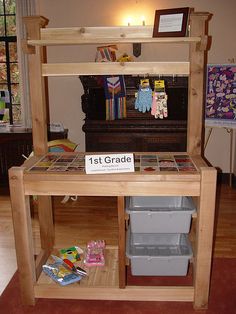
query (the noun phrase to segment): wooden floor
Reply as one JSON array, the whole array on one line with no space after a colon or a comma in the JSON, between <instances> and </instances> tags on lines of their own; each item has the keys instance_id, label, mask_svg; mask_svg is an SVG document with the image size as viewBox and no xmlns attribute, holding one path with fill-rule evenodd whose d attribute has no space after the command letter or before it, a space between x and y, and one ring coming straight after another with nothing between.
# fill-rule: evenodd
<instances>
[{"instance_id":1,"label":"wooden floor","mask_svg":"<svg viewBox=\"0 0 236 314\"><path fill-rule=\"evenodd\" d=\"M55 241L56 247L65 247L83 244L92 239L105 239L108 244L113 245L117 244L117 236L118 232L117 223L116 198L112 197L79 197L77 201L70 200L65 204L61 204L62 197L54 198L54 209L55 231L56 238ZM214 254L215 257L232 257L236 258L236 189L232 189L226 184L218 185L217 198L215 231ZM16 266L13 229L12 225L10 200L8 195L0 195L0 290L0 295L16 270ZM37 220L37 209L32 212L32 220L36 252L39 248L39 230Z\"/></svg>"}]
</instances>

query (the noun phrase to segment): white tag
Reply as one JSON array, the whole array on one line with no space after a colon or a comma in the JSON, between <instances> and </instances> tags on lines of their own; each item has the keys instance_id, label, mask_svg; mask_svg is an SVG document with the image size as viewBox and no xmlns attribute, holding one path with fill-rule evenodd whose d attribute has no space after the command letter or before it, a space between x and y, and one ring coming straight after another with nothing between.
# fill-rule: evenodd
<instances>
[{"instance_id":1,"label":"white tag","mask_svg":"<svg viewBox=\"0 0 236 314\"><path fill-rule=\"evenodd\" d=\"M50 123L50 132L64 132L64 127L62 123L58 122L59 123Z\"/></svg>"},{"instance_id":2,"label":"white tag","mask_svg":"<svg viewBox=\"0 0 236 314\"><path fill-rule=\"evenodd\" d=\"M119 153L121 154L112 154L90 155L85 155L85 168L86 174L90 174L111 173L115 173L134 172L134 157L132 153L125 153L123 154Z\"/></svg>"}]
</instances>

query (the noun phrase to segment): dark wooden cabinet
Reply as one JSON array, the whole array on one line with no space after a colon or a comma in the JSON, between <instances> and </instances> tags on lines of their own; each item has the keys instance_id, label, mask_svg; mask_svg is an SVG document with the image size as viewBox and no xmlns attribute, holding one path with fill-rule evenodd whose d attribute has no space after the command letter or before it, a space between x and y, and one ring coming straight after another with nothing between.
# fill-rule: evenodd
<instances>
[{"instance_id":1,"label":"dark wooden cabinet","mask_svg":"<svg viewBox=\"0 0 236 314\"><path fill-rule=\"evenodd\" d=\"M125 76L127 108L127 118L118 120L106 120L105 100L102 82L102 77L90 76L79 76L85 92L82 96L82 109L86 116L83 128L85 135L86 151L102 152L103 151L118 152L147 151L172 151L186 151L187 135L187 118L188 96L188 77L164 77L166 89L168 97L168 118L164 119L155 119L150 112L146 113L141 113L134 108L135 98L135 94L137 91L141 77L133 76ZM149 77L152 86L155 80L160 77Z\"/></svg>"},{"instance_id":2,"label":"dark wooden cabinet","mask_svg":"<svg viewBox=\"0 0 236 314\"><path fill-rule=\"evenodd\" d=\"M31 129L22 128L16 127L17 128L12 127L9 131L0 132L0 185L2 186L8 185L8 169L13 166L20 166L25 160L24 156L28 157L32 151L33 147L32 146L32 133ZM48 136L49 140L51 140L67 138L68 131L67 129L62 132L49 132Z\"/></svg>"}]
</instances>

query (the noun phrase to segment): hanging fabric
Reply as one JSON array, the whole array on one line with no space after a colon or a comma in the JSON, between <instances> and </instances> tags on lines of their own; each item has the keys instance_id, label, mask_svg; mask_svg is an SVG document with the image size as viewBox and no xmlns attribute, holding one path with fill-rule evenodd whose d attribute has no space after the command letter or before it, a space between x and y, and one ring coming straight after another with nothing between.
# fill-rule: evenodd
<instances>
[{"instance_id":1,"label":"hanging fabric","mask_svg":"<svg viewBox=\"0 0 236 314\"><path fill-rule=\"evenodd\" d=\"M149 81L148 79L144 79L140 81L139 89L135 101L135 109L136 109L143 113L147 112L151 109L152 103L152 90L150 86Z\"/></svg>"},{"instance_id":2,"label":"hanging fabric","mask_svg":"<svg viewBox=\"0 0 236 314\"><path fill-rule=\"evenodd\" d=\"M126 101L125 84L123 76L104 76L104 87L106 102L106 120L112 120L126 118Z\"/></svg>"},{"instance_id":3,"label":"hanging fabric","mask_svg":"<svg viewBox=\"0 0 236 314\"><path fill-rule=\"evenodd\" d=\"M155 118L159 118L161 119L166 118L168 117L167 100L167 95L165 91L165 84L164 80L159 80L154 82L154 89L152 103L152 107L151 114L155 116Z\"/></svg>"},{"instance_id":4,"label":"hanging fabric","mask_svg":"<svg viewBox=\"0 0 236 314\"><path fill-rule=\"evenodd\" d=\"M117 46L115 45L109 45L107 46L103 46L97 47L96 57L95 58L95 62L115 62L116 60L116 56Z\"/></svg>"}]
</instances>

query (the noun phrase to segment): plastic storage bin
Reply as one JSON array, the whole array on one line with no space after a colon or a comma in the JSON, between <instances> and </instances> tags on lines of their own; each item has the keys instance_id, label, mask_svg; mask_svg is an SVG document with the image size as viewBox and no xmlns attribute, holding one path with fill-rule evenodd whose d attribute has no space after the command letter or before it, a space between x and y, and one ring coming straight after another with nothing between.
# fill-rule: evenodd
<instances>
[{"instance_id":1,"label":"plastic storage bin","mask_svg":"<svg viewBox=\"0 0 236 314\"><path fill-rule=\"evenodd\" d=\"M190 226L192 213L196 211L195 206L191 197L177 196L156 196L146 197L137 196L133 197L126 197L126 210L130 217L130 221L131 231L134 233L188 233Z\"/></svg>"},{"instance_id":2,"label":"plastic storage bin","mask_svg":"<svg viewBox=\"0 0 236 314\"><path fill-rule=\"evenodd\" d=\"M132 275L149 276L183 276L187 275L189 260L192 256L192 252L191 245L186 234L132 234L128 229L126 243L126 256L131 260L131 271Z\"/></svg>"}]
</instances>

